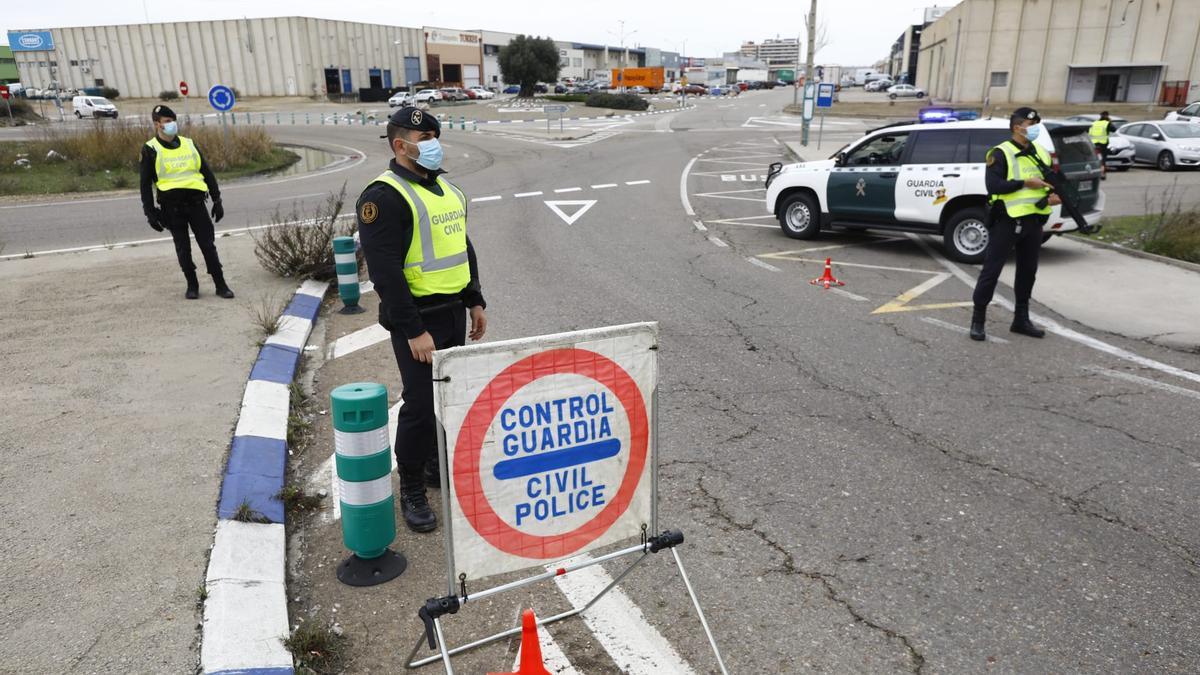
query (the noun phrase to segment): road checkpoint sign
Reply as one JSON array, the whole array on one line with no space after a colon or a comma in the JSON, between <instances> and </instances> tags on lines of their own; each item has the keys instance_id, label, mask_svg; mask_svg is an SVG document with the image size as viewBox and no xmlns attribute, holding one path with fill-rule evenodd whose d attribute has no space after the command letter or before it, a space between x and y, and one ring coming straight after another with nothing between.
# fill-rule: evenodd
<instances>
[{"instance_id":1,"label":"road checkpoint sign","mask_svg":"<svg viewBox=\"0 0 1200 675\"><path fill-rule=\"evenodd\" d=\"M655 430L654 402L657 383L657 323L641 323L436 351L434 355L435 409L445 434L440 449L449 531L447 535L449 588L453 594L460 582L551 563L609 544L656 531Z\"/></svg>"}]
</instances>

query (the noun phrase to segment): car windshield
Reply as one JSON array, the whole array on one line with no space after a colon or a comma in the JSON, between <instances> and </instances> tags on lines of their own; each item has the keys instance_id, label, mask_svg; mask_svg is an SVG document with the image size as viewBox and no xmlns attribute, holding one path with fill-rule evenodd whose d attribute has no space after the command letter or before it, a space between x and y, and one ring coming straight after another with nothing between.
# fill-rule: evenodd
<instances>
[{"instance_id":1,"label":"car windshield","mask_svg":"<svg viewBox=\"0 0 1200 675\"><path fill-rule=\"evenodd\" d=\"M1060 163L1064 165L1085 164L1096 159L1095 148L1088 135L1084 133L1065 136L1055 138L1056 149Z\"/></svg>"},{"instance_id":2,"label":"car windshield","mask_svg":"<svg viewBox=\"0 0 1200 675\"><path fill-rule=\"evenodd\" d=\"M108 105L110 102L105 98L89 98L91 105Z\"/></svg>"},{"instance_id":3,"label":"car windshield","mask_svg":"<svg viewBox=\"0 0 1200 675\"><path fill-rule=\"evenodd\" d=\"M1200 138L1200 124L1160 124L1160 127L1165 135L1170 138Z\"/></svg>"}]
</instances>

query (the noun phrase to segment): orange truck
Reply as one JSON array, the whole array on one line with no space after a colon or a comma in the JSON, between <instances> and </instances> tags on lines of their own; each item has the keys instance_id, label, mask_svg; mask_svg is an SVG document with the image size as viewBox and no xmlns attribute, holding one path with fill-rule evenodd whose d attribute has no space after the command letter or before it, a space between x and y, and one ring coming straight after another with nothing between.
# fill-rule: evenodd
<instances>
[{"instance_id":1,"label":"orange truck","mask_svg":"<svg viewBox=\"0 0 1200 675\"><path fill-rule=\"evenodd\" d=\"M613 69L610 81L615 88L640 86L645 87L654 94L664 88L664 67L645 67L643 68L633 68Z\"/></svg>"}]
</instances>

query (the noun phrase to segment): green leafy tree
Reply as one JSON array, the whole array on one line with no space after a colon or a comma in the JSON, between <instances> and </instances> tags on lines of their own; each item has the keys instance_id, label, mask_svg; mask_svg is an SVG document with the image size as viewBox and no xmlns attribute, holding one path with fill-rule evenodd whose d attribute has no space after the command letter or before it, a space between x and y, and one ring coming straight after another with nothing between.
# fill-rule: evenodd
<instances>
[{"instance_id":1,"label":"green leafy tree","mask_svg":"<svg viewBox=\"0 0 1200 675\"><path fill-rule=\"evenodd\" d=\"M518 84L520 88L519 96L528 97L533 95L535 86L538 82L552 83L557 81L560 68L560 56L558 46L552 39L520 35L500 49L498 60L504 82Z\"/></svg>"}]
</instances>

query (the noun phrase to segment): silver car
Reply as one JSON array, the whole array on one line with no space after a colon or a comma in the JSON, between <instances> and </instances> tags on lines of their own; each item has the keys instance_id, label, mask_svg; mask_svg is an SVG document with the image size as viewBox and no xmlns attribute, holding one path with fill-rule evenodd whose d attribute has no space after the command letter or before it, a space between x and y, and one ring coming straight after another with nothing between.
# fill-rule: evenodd
<instances>
[{"instance_id":1,"label":"silver car","mask_svg":"<svg viewBox=\"0 0 1200 675\"><path fill-rule=\"evenodd\" d=\"M1171 171L1178 167L1195 167L1200 165L1200 123L1155 121L1130 123L1118 130L1117 134L1127 139L1134 145L1136 162L1155 165L1162 171Z\"/></svg>"}]
</instances>

